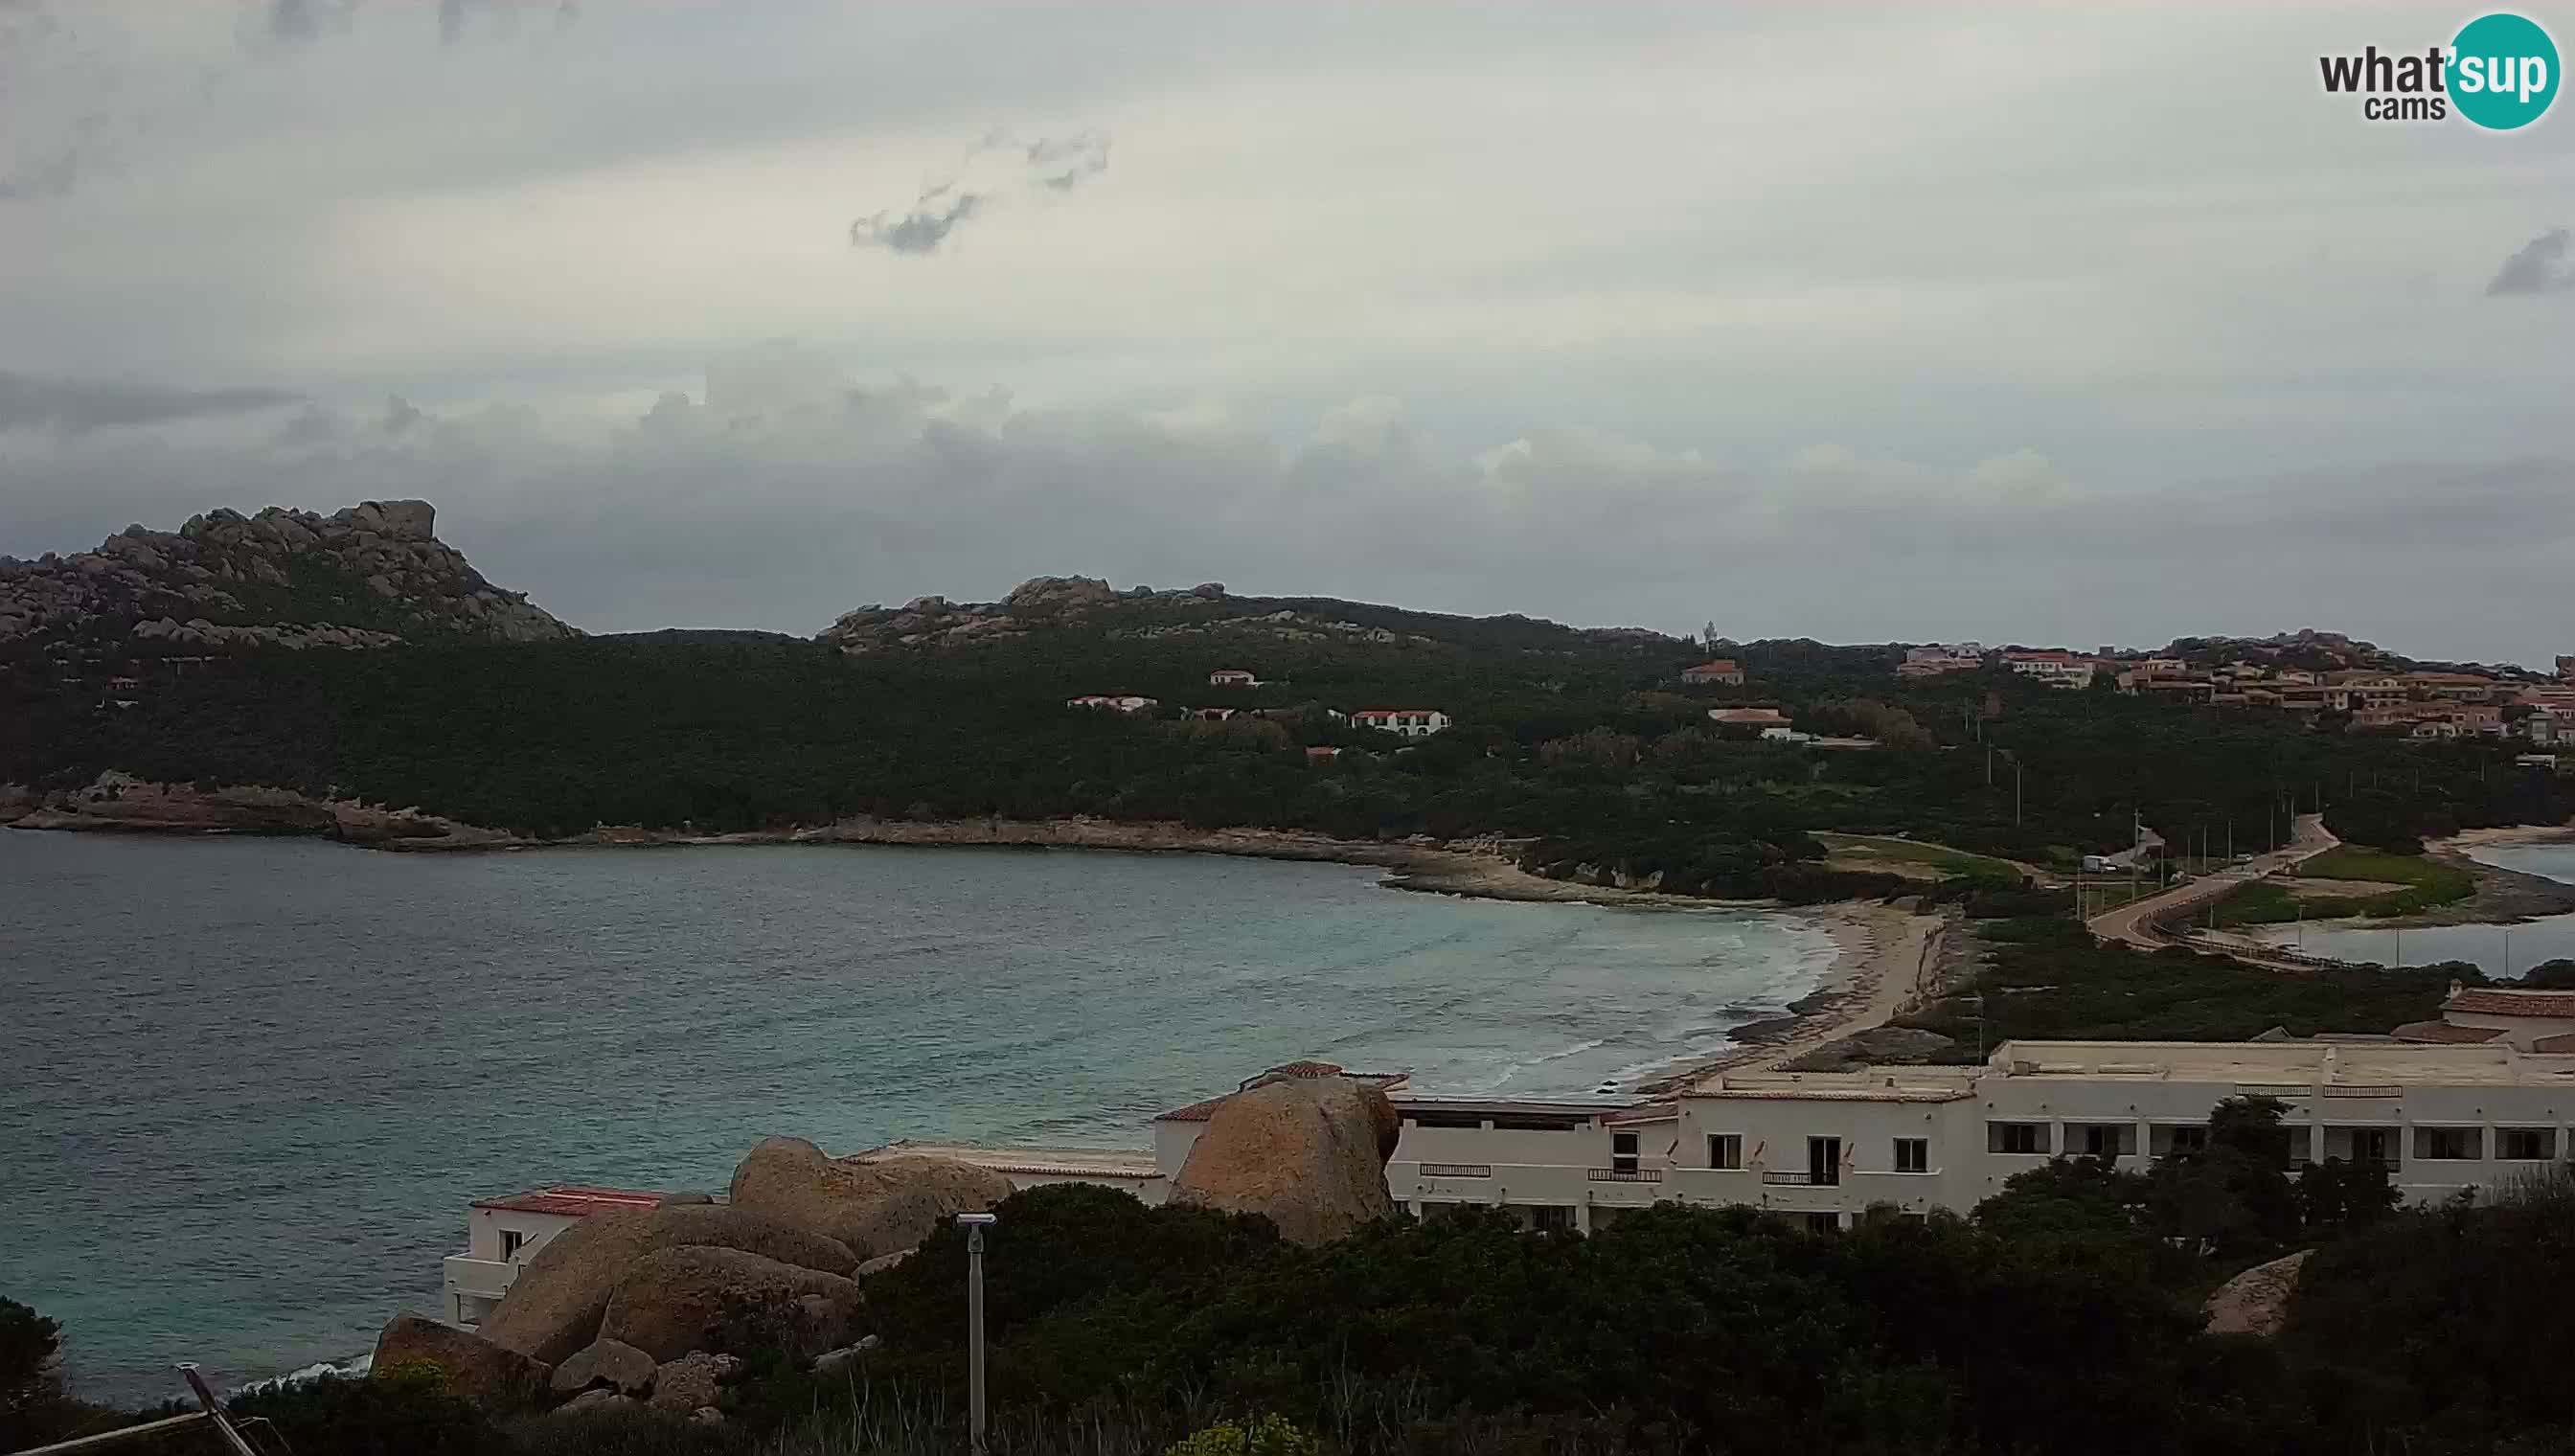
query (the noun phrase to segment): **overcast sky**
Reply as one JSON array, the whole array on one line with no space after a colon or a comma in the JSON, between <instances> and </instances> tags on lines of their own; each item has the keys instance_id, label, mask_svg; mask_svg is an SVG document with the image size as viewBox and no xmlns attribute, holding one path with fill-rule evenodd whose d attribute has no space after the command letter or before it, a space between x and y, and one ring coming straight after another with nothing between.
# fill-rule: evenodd
<instances>
[{"instance_id":1,"label":"overcast sky","mask_svg":"<svg viewBox=\"0 0 2575 1456\"><path fill-rule=\"evenodd\" d=\"M2575 110L2507 135L2451 124L2375 125L2318 86L2318 53L2432 46L2462 18L2422 11L1755 7L900 7L890 4L0 0L0 551L27 557L206 510L421 496L485 573L593 631L694 624L814 633L845 609L927 593L985 601L1038 573L1359 599L1755 637L2159 644L2178 634L2335 628L2420 656L2535 662L2575 649ZM2530 12L2575 56L2575 5Z\"/></svg>"}]
</instances>

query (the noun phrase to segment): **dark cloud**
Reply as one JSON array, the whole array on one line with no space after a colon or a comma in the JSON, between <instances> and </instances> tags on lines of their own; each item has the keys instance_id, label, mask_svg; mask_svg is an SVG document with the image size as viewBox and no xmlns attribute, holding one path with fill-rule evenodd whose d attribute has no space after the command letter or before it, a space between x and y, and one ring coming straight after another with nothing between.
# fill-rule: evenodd
<instances>
[{"instance_id":1,"label":"dark cloud","mask_svg":"<svg viewBox=\"0 0 2575 1456\"><path fill-rule=\"evenodd\" d=\"M264 14L263 30L270 40L290 45L304 44L347 29L356 9L356 0L271 0Z\"/></svg>"},{"instance_id":2,"label":"dark cloud","mask_svg":"<svg viewBox=\"0 0 2575 1456\"><path fill-rule=\"evenodd\" d=\"M2565 227L2550 230L2529 242L2507 259L2485 291L2488 296L2542 294L2575 290L2575 267L2566 266L2564 261L2575 239Z\"/></svg>"},{"instance_id":3,"label":"dark cloud","mask_svg":"<svg viewBox=\"0 0 2575 1456\"><path fill-rule=\"evenodd\" d=\"M125 383L49 379L0 371L0 429L50 429L67 434L261 410L297 403L303 397L290 392L263 388L189 390Z\"/></svg>"},{"instance_id":4,"label":"dark cloud","mask_svg":"<svg viewBox=\"0 0 2575 1456\"><path fill-rule=\"evenodd\" d=\"M853 247L881 247L901 254L922 255L936 251L958 227L997 204L1043 191L1065 193L1108 168L1110 145L1107 137L1089 131L1055 139L1021 140L1004 131L990 134L964 160L953 175L926 186L909 209L886 209L853 223L849 232Z\"/></svg>"}]
</instances>

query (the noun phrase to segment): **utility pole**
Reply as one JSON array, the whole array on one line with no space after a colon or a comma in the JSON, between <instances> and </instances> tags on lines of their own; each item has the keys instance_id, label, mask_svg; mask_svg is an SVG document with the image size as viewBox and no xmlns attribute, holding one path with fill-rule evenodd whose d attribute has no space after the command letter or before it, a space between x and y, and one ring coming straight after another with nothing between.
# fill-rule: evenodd
<instances>
[{"instance_id":1,"label":"utility pole","mask_svg":"<svg viewBox=\"0 0 2575 1456\"><path fill-rule=\"evenodd\" d=\"M958 1213L955 1221L966 1229L969 1261L968 1286L968 1339L970 1354L970 1445L975 1456L986 1456L988 1431L984 1293L985 1230L999 1221L991 1212Z\"/></svg>"}]
</instances>

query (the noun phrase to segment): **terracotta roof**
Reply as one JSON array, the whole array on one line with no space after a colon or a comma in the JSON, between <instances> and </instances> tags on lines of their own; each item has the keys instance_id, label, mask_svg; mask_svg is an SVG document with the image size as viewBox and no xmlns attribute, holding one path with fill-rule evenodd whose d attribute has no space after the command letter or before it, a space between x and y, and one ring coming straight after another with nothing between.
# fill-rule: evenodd
<instances>
[{"instance_id":1,"label":"terracotta roof","mask_svg":"<svg viewBox=\"0 0 2575 1456\"><path fill-rule=\"evenodd\" d=\"M575 1185L558 1185L504 1196L475 1200L472 1206L479 1209L539 1213L582 1218L598 1212L657 1208L669 1197L660 1192Z\"/></svg>"},{"instance_id":2,"label":"terracotta roof","mask_svg":"<svg viewBox=\"0 0 2575 1456\"><path fill-rule=\"evenodd\" d=\"M1211 1120L1215 1110L1234 1094L1228 1093L1166 1111L1158 1115L1154 1120L1159 1121L1203 1122Z\"/></svg>"},{"instance_id":3,"label":"terracotta roof","mask_svg":"<svg viewBox=\"0 0 2575 1456\"><path fill-rule=\"evenodd\" d=\"M2391 1034L2399 1041L2425 1043L2478 1043L2492 1040L2502 1034L2501 1028L2467 1027L2436 1020L2412 1022L2397 1026Z\"/></svg>"},{"instance_id":4,"label":"terracotta roof","mask_svg":"<svg viewBox=\"0 0 2575 1456\"><path fill-rule=\"evenodd\" d=\"M2531 1049L2535 1052L2549 1054L2562 1054L2575 1053L2575 1032L2565 1032L2537 1038L2533 1041Z\"/></svg>"},{"instance_id":5,"label":"terracotta roof","mask_svg":"<svg viewBox=\"0 0 2575 1456\"><path fill-rule=\"evenodd\" d=\"M2575 1017L2575 991L2517 990L2482 987L2455 989L2443 1003L2442 1009L2494 1015L2546 1017Z\"/></svg>"},{"instance_id":6,"label":"terracotta roof","mask_svg":"<svg viewBox=\"0 0 2575 1456\"><path fill-rule=\"evenodd\" d=\"M1740 670L1735 660L1712 660L1685 670L1685 672L1698 673L1710 672L1729 673Z\"/></svg>"}]
</instances>

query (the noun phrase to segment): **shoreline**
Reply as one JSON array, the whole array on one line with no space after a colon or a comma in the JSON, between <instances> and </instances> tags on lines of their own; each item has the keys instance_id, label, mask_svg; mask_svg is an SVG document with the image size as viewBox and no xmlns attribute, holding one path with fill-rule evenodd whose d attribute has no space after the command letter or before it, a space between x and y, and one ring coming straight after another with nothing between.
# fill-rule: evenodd
<instances>
[{"instance_id":1,"label":"shoreline","mask_svg":"<svg viewBox=\"0 0 2575 1456\"><path fill-rule=\"evenodd\" d=\"M1791 1016L1749 1023L1728 1033L1738 1044L1724 1051L1681 1060L1634 1083L1631 1090L1642 1096L1669 1096L1716 1073L1789 1061L1860 1032L1883 1026L1921 996L1952 924L1951 914L1919 912L1891 902L1865 900L1786 908L1811 916L1836 945L1836 954L1814 990L1790 1004Z\"/></svg>"},{"instance_id":2,"label":"shoreline","mask_svg":"<svg viewBox=\"0 0 2575 1456\"><path fill-rule=\"evenodd\" d=\"M1779 901L1684 895L1628 885L1548 878L1519 867L1514 852L1525 840L1508 838L1353 840L1303 830L1196 827L1182 823L1088 818L899 820L857 815L822 824L714 834L610 825L559 838L535 838L407 809L391 809L270 788L234 787L206 790L109 774L87 791L40 800L22 790L0 786L0 826L32 830L202 836L320 837L357 848L416 853L517 851L593 847L655 848L780 844L866 844L919 847L1024 847L1203 853L1289 861L1341 863L1384 870L1386 888L1508 901L1673 908L1779 909Z\"/></svg>"}]
</instances>

